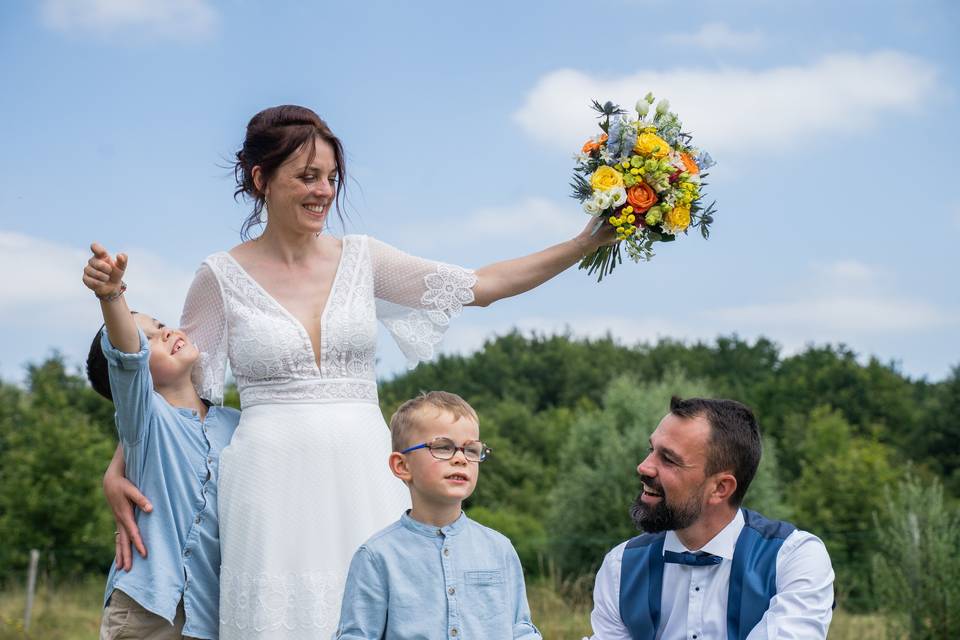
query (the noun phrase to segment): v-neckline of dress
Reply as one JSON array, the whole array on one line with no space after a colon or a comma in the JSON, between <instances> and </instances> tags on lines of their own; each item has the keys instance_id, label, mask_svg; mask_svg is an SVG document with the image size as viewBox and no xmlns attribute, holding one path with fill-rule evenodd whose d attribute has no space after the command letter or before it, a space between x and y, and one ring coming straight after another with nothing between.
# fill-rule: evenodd
<instances>
[{"instance_id":1,"label":"v-neckline of dress","mask_svg":"<svg viewBox=\"0 0 960 640\"><path fill-rule=\"evenodd\" d=\"M326 320L331 300L338 285L344 259L344 255L348 247L348 241L345 236L342 241L341 251L334 276L320 316L320 340L319 349L315 352L313 342L306 327L300 319L295 316L255 279L228 250L224 252L241 274L261 292L264 297L268 300L295 325L311 355L310 359L318 375L322 375L322 360L325 352L326 330Z\"/></svg>"}]
</instances>

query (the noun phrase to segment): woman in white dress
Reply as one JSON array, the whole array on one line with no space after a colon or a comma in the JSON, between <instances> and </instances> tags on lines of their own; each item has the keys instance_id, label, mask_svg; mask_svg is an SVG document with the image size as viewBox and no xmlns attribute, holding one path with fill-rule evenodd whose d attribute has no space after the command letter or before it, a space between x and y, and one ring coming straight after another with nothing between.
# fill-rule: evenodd
<instances>
[{"instance_id":1,"label":"woman in white dress","mask_svg":"<svg viewBox=\"0 0 960 640\"><path fill-rule=\"evenodd\" d=\"M610 239L609 234L590 235L590 225L575 238L532 255L494 264L474 271L410 256L370 237L349 235L339 239L323 232L332 205L338 210L345 172L341 143L317 114L303 107L283 106L266 109L252 118L236 164L237 192L254 201L254 211L244 224L244 234L268 213L261 236L209 257L201 264L186 300L181 325L201 351L196 381L203 398L221 402L227 362L236 379L242 407L241 423L220 461L219 506L222 553L220 609L220 639L328 638L336 626L344 578L353 552L368 536L395 520L409 504L408 492L386 467L391 439L378 406L374 365L378 321L382 321L412 365L431 357L451 319L466 305L483 305L530 290L569 267Z\"/></svg>"}]
</instances>

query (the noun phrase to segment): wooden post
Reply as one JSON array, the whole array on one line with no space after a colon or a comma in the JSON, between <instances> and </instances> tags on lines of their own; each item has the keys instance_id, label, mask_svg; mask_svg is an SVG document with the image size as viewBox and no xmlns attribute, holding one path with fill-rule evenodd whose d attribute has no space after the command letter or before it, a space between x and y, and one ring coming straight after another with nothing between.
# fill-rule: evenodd
<instances>
[{"instance_id":1,"label":"wooden post","mask_svg":"<svg viewBox=\"0 0 960 640\"><path fill-rule=\"evenodd\" d=\"M33 548L30 552L30 561L28 577L27 592L24 623L24 634L29 632L34 595L35 590L38 564L40 552Z\"/></svg>"}]
</instances>

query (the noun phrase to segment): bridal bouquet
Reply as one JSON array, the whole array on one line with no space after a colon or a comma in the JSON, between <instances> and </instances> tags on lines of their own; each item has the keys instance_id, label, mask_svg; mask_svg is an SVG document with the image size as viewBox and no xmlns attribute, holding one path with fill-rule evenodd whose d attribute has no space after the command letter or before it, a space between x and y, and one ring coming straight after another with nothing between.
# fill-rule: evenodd
<instances>
[{"instance_id":1,"label":"bridal bouquet","mask_svg":"<svg viewBox=\"0 0 960 640\"><path fill-rule=\"evenodd\" d=\"M714 203L703 206L704 171L714 164L709 154L693 147L691 136L683 131L677 115L669 110L669 101L660 99L650 116L655 97L650 93L636 103L635 112L628 112L609 101L602 105L594 100L593 107L599 114L602 133L588 140L575 158L577 162L572 182L573 196L579 200L588 214L597 218L596 233L603 224L615 227L618 243L601 248L583 259L579 266L590 274L599 271L598 282L622 261L622 246L633 261L648 260L653 257L653 243L672 241L679 234L698 227L703 237L707 239L715 210Z\"/></svg>"}]
</instances>

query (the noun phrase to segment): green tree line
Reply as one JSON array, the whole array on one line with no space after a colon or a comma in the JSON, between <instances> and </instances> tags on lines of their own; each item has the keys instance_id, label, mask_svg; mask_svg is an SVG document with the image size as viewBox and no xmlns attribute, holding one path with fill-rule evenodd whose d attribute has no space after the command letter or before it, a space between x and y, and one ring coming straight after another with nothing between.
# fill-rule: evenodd
<instances>
[{"instance_id":1,"label":"green tree line","mask_svg":"<svg viewBox=\"0 0 960 640\"><path fill-rule=\"evenodd\" d=\"M937 624L956 635L960 622L936 611L960 610L960 560L948 559L942 571L916 575L929 556L954 558L960 545L960 365L942 381L906 377L895 364L861 358L846 346L814 346L787 356L771 340L730 337L690 344L668 339L627 347L610 338L592 339L512 333L489 340L479 352L466 356L445 356L380 384L381 407L388 418L399 403L423 390L442 389L462 394L480 412L482 437L495 450L467 507L473 517L504 532L513 540L528 573L558 571L573 577L592 574L609 548L634 534L627 510L639 489L635 468L645 454L650 433L667 410L670 396L720 396L741 400L756 410L764 435L764 458L745 503L769 516L787 519L823 538L835 566L839 601L848 609L904 611L899 620L912 637L954 637L922 634ZM0 385L0 575L8 579L23 570L31 547L43 551L46 569L54 578L105 572L113 555L113 524L100 491L101 477L116 442L111 405L93 393L82 376L57 355L28 368L26 386Z\"/></svg>"}]
</instances>

